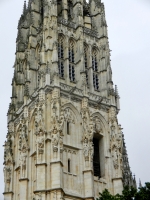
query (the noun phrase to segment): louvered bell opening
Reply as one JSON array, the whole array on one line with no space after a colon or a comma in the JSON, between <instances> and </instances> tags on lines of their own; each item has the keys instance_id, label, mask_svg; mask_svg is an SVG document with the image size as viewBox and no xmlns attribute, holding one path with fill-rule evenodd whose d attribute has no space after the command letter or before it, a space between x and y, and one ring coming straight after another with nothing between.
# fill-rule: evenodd
<instances>
[{"instance_id":1,"label":"louvered bell opening","mask_svg":"<svg viewBox=\"0 0 150 200\"><path fill-rule=\"evenodd\" d=\"M99 87L99 82L98 75L96 75L96 88L98 91Z\"/></svg>"},{"instance_id":2,"label":"louvered bell opening","mask_svg":"<svg viewBox=\"0 0 150 200\"><path fill-rule=\"evenodd\" d=\"M71 63L71 52L69 48L69 60Z\"/></svg>"},{"instance_id":3,"label":"louvered bell opening","mask_svg":"<svg viewBox=\"0 0 150 200\"><path fill-rule=\"evenodd\" d=\"M98 71L97 58L95 56L95 71L97 72Z\"/></svg>"},{"instance_id":4,"label":"louvered bell opening","mask_svg":"<svg viewBox=\"0 0 150 200\"><path fill-rule=\"evenodd\" d=\"M88 72L86 70L86 82L88 85Z\"/></svg>"},{"instance_id":5,"label":"louvered bell opening","mask_svg":"<svg viewBox=\"0 0 150 200\"><path fill-rule=\"evenodd\" d=\"M96 85L96 81L95 74L93 74L93 83L94 89Z\"/></svg>"},{"instance_id":6,"label":"louvered bell opening","mask_svg":"<svg viewBox=\"0 0 150 200\"><path fill-rule=\"evenodd\" d=\"M75 69L73 65L72 68L72 81L75 81Z\"/></svg>"},{"instance_id":7,"label":"louvered bell opening","mask_svg":"<svg viewBox=\"0 0 150 200\"><path fill-rule=\"evenodd\" d=\"M64 56L63 45L61 45L61 57L63 60Z\"/></svg>"},{"instance_id":8,"label":"louvered bell opening","mask_svg":"<svg viewBox=\"0 0 150 200\"><path fill-rule=\"evenodd\" d=\"M71 81L71 76L72 70L71 69L71 65L69 65L69 77Z\"/></svg>"},{"instance_id":9,"label":"louvered bell opening","mask_svg":"<svg viewBox=\"0 0 150 200\"><path fill-rule=\"evenodd\" d=\"M85 58L85 69L87 69L87 58Z\"/></svg>"},{"instance_id":10,"label":"louvered bell opening","mask_svg":"<svg viewBox=\"0 0 150 200\"><path fill-rule=\"evenodd\" d=\"M61 74L61 63L62 62L58 61L58 66L59 74Z\"/></svg>"},{"instance_id":11,"label":"louvered bell opening","mask_svg":"<svg viewBox=\"0 0 150 200\"><path fill-rule=\"evenodd\" d=\"M58 58L61 58L61 48L59 43L58 46Z\"/></svg>"},{"instance_id":12,"label":"louvered bell opening","mask_svg":"<svg viewBox=\"0 0 150 200\"><path fill-rule=\"evenodd\" d=\"M95 72L94 67L94 57L92 55L92 67Z\"/></svg>"},{"instance_id":13,"label":"louvered bell opening","mask_svg":"<svg viewBox=\"0 0 150 200\"><path fill-rule=\"evenodd\" d=\"M72 49L72 63L74 63L74 51Z\"/></svg>"},{"instance_id":14,"label":"louvered bell opening","mask_svg":"<svg viewBox=\"0 0 150 200\"><path fill-rule=\"evenodd\" d=\"M64 67L62 62L61 64L61 76L63 79L64 75Z\"/></svg>"}]
</instances>

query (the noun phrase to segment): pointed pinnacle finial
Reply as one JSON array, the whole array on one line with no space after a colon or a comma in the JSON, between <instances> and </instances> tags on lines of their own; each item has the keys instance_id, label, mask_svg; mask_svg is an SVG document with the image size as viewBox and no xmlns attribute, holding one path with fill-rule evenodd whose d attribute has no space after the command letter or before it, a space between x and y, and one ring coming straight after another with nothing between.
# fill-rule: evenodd
<instances>
[{"instance_id":1,"label":"pointed pinnacle finial","mask_svg":"<svg viewBox=\"0 0 150 200\"><path fill-rule=\"evenodd\" d=\"M32 8L31 7L32 0L29 0L28 3L28 9Z\"/></svg>"},{"instance_id":2,"label":"pointed pinnacle finial","mask_svg":"<svg viewBox=\"0 0 150 200\"><path fill-rule=\"evenodd\" d=\"M139 188L143 187L142 186L141 180L139 178Z\"/></svg>"},{"instance_id":3,"label":"pointed pinnacle finial","mask_svg":"<svg viewBox=\"0 0 150 200\"><path fill-rule=\"evenodd\" d=\"M23 12L24 15L26 12L27 7L26 6L26 1L24 1Z\"/></svg>"}]
</instances>

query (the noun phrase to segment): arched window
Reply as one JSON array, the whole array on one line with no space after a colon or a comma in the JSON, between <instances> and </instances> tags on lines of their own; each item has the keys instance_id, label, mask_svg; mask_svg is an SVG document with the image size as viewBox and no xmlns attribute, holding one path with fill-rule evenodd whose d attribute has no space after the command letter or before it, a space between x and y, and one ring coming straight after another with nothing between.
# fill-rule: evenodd
<instances>
[{"instance_id":1,"label":"arched window","mask_svg":"<svg viewBox=\"0 0 150 200\"><path fill-rule=\"evenodd\" d=\"M88 48L85 44L84 46L84 65L86 76L86 81L88 85Z\"/></svg>"},{"instance_id":2,"label":"arched window","mask_svg":"<svg viewBox=\"0 0 150 200\"><path fill-rule=\"evenodd\" d=\"M93 74L93 85L95 90L98 90L99 88L99 83L98 74L94 73Z\"/></svg>"},{"instance_id":3,"label":"arched window","mask_svg":"<svg viewBox=\"0 0 150 200\"><path fill-rule=\"evenodd\" d=\"M68 121L67 122L67 135L70 135L70 125Z\"/></svg>"},{"instance_id":4,"label":"arched window","mask_svg":"<svg viewBox=\"0 0 150 200\"><path fill-rule=\"evenodd\" d=\"M74 83L75 79L75 73L74 58L74 43L71 41L70 40L69 47L69 75L70 81L73 81Z\"/></svg>"},{"instance_id":5,"label":"arched window","mask_svg":"<svg viewBox=\"0 0 150 200\"><path fill-rule=\"evenodd\" d=\"M70 174L71 170L71 161L72 160L68 159L68 171Z\"/></svg>"},{"instance_id":6,"label":"arched window","mask_svg":"<svg viewBox=\"0 0 150 200\"><path fill-rule=\"evenodd\" d=\"M98 70L97 55L97 54L96 50L93 50L92 55L92 61L93 75L93 85L95 90L98 90L99 89L99 85L98 72L97 74Z\"/></svg>"},{"instance_id":7,"label":"arched window","mask_svg":"<svg viewBox=\"0 0 150 200\"><path fill-rule=\"evenodd\" d=\"M58 66L59 74L61 78L64 78L64 61L63 58L64 60L64 55L63 42L63 38L59 38L58 43Z\"/></svg>"},{"instance_id":8,"label":"arched window","mask_svg":"<svg viewBox=\"0 0 150 200\"><path fill-rule=\"evenodd\" d=\"M93 51L92 56L92 65L93 71L97 72L98 70L97 57L97 55L96 51Z\"/></svg>"}]
</instances>

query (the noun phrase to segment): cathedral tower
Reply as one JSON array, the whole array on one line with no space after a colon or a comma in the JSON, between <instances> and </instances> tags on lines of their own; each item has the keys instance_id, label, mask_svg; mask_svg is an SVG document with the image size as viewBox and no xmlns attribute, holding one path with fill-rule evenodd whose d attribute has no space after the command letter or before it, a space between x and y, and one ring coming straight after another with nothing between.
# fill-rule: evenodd
<instances>
[{"instance_id":1,"label":"cathedral tower","mask_svg":"<svg viewBox=\"0 0 150 200\"><path fill-rule=\"evenodd\" d=\"M121 193L124 184L135 185L135 181L130 170L124 139L121 126L118 124L117 115L120 109L117 87L113 85L110 58L110 52L107 31L104 6L101 0L92 0L88 3L84 0L29 0L28 5L24 4L23 13L19 21L18 28L18 34L16 42L16 56L14 66L14 75L12 81L12 94L11 101L8 112L8 128L7 139L4 145L4 178L5 182L4 195L4 200L56 200L63 199L67 200L71 199L92 200L97 197L106 187L112 194Z\"/></svg>"}]
</instances>

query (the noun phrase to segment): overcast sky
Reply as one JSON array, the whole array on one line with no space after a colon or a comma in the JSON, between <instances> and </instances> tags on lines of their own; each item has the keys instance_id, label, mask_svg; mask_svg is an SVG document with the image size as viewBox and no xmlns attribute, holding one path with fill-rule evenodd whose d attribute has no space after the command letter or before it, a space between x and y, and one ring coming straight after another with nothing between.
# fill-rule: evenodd
<instances>
[{"instance_id":1,"label":"overcast sky","mask_svg":"<svg viewBox=\"0 0 150 200\"><path fill-rule=\"evenodd\" d=\"M129 157L130 164L132 171L136 176L138 184L140 177L143 184L146 182L150 182L150 0L102 0L105 4L106 16L108 27L109 40L110 44L110 48L112 51L111 56L114 85L117 83L121 99L121 110L118 117L120 123L124 129L125 138ZM1 194L3 191L3 145L7 131L6 115L10 101L11 91L11 84L13 73L13 66L15 58L15 42L17 34L17 26L19 18L22 12L23 4L24 0L0 0L0 64L0 126L1 130L0 149L0 200L4 199Z\"/></svg>"}]
</instances>

